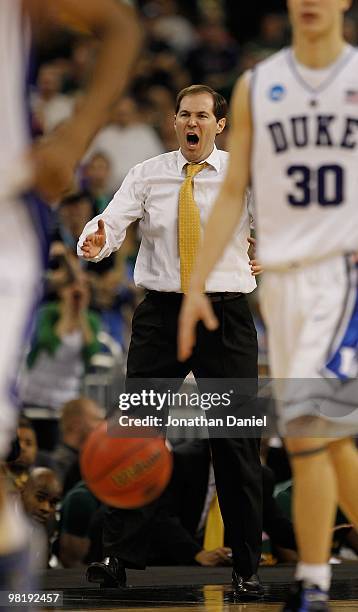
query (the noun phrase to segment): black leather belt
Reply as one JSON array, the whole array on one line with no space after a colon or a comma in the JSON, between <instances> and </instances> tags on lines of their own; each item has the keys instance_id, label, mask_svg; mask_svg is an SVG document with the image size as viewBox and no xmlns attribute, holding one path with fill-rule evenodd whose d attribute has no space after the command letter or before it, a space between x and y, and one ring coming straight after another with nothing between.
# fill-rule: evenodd
<instances>
[{"instance_id":1,"label":"black leather belt","mask_svg":"<svg viewBox=\"0 0 358 612\"><path fill-rule=\"evenodd\" d=\"M217 302L230 300L235 299L245 294L238 292L215 292L213 293L206 293L207 297L209 298L211 302Z\"/></svg>"},{"instance_id":2,"label":"black leather belt","mask_svg":"<svg viewBox=\"0 0 358 612\"><path fill-rule=\"evenodd\" d=\"M205 294L210 300L212 302L216 302L232 300L244 295L243 293L239 292L210 292ZM157 299L161 298L162 299L182 299L183 294L175 292L162 292L151 290L147 290L147 295L148 295Z\"/></svg>"}]
</instances>

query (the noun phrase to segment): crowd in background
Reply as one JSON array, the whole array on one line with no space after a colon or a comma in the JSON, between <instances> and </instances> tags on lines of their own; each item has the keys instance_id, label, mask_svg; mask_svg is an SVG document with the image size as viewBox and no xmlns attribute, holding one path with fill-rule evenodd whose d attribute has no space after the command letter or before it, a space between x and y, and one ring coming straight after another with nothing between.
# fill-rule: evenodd
<instances>
[{"instance_id":1,"label":"crowd in background","mask_svg":"<svg viewBox=\"0 0 358 612\"><path fill-rule=\"evenodd\" d=\"M263 15L259 23L257 36L242 44L235 38L226 22L223 2L195 2L195 11L185 11L186 4L172 0L147 0L139 3L145 32L145 45L135 67L131 85L127 93L115 106L106 126L98 134L80 167L73 193L59 205L53 227L51 255L58 252L60 242L69 253L74 253L77 239L86 222L104 209L130 169L136 164L164 152L176 149L177 143L173 122L176 95L180 89L194 83L206 83L229 99L234 83L240 74L285 45L288 40L288 21L285 13L268 13ZM69 116L76 105L81 104L81 93L92 67L97 44L83 32L76 37L58 36L56 47L47 46L46 52L40 55L37 69L34 73L30 96L32 130L35 135L47 135ZM81 285L86 285L89 294L87 306L98 314L102 326L126 351L131 314L140 296L133 285L133 268L140 238L137 227L131 226L121 252L98 265L81 263ZM346 19L346 39L353 44L358 44L357 22L351 16ZM218 148L226 149L229 126L217 139ZM264 338L261 351L265 353Z\"/></svg>"},{"instance_id":2,"label":"crowd in background","mask_svg":"<svg viewBox=\"0 0 358 612\"><path fill-rule=\"evenodd\" d=\"M100 131L79 168L73 190L57 207L51 216L51 237L49 265L45 281L45 291L33 332L32 339L19 376L19 390L24 412L32 420L21 419L18 434L21 448L16 459L10 457L6 468L17 495L34 521L46 527L48 546L47 563L53 556L66 568L101 559L100 545L101 505L80 480L78 455L87 435L103 416L102 408L88 398L81 398L87 374L97 372L98 356L120 356L124 364L129 337L132 314L141 297L141 290L134 286L133 271L140 238L137 224L132 225L119 252L97 264L79 261L76 255L77 240L86 222L104 209L132 166L149 158L178 147L173 124L177 91L193 83L206 83L229 99L235 81L240 74L285 45L288 39L288 23L285 13L267 13L260 20L257 37L243 44L231 33L219 2L197 2L195 16L181 11L181 3L174 0L147 0L140 2L145 34L145 46L135 68L130 88L114 108L106 126ZM32 131L35 137L46 136L66 119L81 101L82 92L91 71L97 44L82 31L75 37L64 32L58 34L56 46L47 45L46 50L38 53L37 67L32 76L29 99ZM203 565L220 565L220 555L204 555L186 507L180 507L180 486L197 489L197 483L204 481L206 491L209 465L206 445L201 440L199 445L176 450L175 529L183 528L182 540L173 542L174 558L169 560L164 553L155 563L199 563ZM286 542L276 542L268 551L277 558L290 559L289 550L295 556L294 538L286 521L290 519L290 484L279 490L280 509L277 515L278 524L266 526L273 540L282 531L287 534ZM266 448L263 459L272 471L266 477L267 498L271 504L275 484L289 481L290 473L282 448ZM267 374L265 334L254 297L252 304L259 335L261 372ZM346 18L345 32L347 40L355 46L358 42L358 27L353 15ZM203 461L205 476L192 474L187 468L193 455ZM351 528L341 528L337 533L351 537L351 550L357 550L357 535ZM229 126L217 140L218 148L226 149ZM59 524L56 512L60 498L62 506ZM156 550L161 550L157 540Z\"/></svg>"}]
</instances>

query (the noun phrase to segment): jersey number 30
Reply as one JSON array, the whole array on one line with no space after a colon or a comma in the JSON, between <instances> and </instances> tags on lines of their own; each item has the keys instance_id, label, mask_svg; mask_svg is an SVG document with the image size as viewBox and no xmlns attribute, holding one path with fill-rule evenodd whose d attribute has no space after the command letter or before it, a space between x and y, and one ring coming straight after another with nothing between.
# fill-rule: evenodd
<instances>
[{"instance_id":1,"label":"jersey number 30","mask_svg":"<svg viewBox=\"0 0 358 612\"><path fill-rule=\"evenodd\" d=\"M338 165L322 165L316 170L304 165L293 165L288 168L287 172L288 176L294 178L295 193L288 194L288 201L290 205L303 207L308 206L313 202L317 202L322 206L333 206L340 205L344 199L344 177L343 168Z\"/></svg>"}]
</instances>

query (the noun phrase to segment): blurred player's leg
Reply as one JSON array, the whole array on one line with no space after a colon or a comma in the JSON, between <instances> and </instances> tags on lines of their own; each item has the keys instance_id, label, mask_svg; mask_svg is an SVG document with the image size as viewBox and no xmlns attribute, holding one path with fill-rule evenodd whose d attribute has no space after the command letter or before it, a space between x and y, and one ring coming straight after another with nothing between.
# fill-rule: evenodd
<instances>
[{"instance_id":1,"label":"blurred player's leg","mask_svg":"<svg viewBox=\"0 0 358 612\"><path fill-rule=\"evenodd\" d=\"M335 470L329 456L327 448L322 441L314 439L287 439L286 446L291 455L291 462L294 480L293 511L295 529L300 561L297 566L295 575L297 583L303 583L307 589L307 597L314 600L325 609L330 585L331 572L328 563L332 541L332 532L337 506L337 487ZM304 598L303 593L298 593L299 597ZM321 493L317 497L318 487Z\"/></svg>"},{"instance_id":2,"label":"blurred player's leg","mask_svg":"<svg viewBox=\"0 0 358 612\"><path fill-rule=\"evenodd\" d=\"M299 609L304 605L305 595L312 602L316 600L317 610L326 610L331 576L330 567L327 562L330 554L332 539L332 530L337 507L337 503L355 525L358 525L358 492L356 484L358 465L358 453L351 438L335 441L327 440L320 447L315 439L307 440L305 455L303 440L296 441L288 440L286 444L293 453L291 460L294 476L294 513L295 529L301 561L297 564L296 577L299 586L284 609L288 611ZM306 452L309 446L313 449L312 454ZM302 455L298 452L298 447L302 447ZM319 486L320 496L316 495Z\"/></svg>"},{"instance_id":3,"label":"blurred player's leg","mask_svg":"<svg viewBox=\"0 0 358 612\"><path fill-rule=\"evenodd\" d=\"M2 247L0 262L0 324L1 340L0 363L0 460L4 460L9 450L11 441L16 436L17 410L11 399L11 391L18 362L24 351L24 333L27 318L35 299L35 290L39 283L39 258L34 231L25 204L21 201L2 202L4 207L0 229L0 240ZM3 478L0 482L0 590L16 589L22 591L30 588L29 534L27 524L20 506L7 492L6 482Z\"/></svg>"},{"instance_id":4,"label":"blurred player's leg","mask_svg":"<svg viewBox=\"0 0 358 612\"><path fill-rule=\"evenodd\" d=\"M286 447L291 456L291 462L295 482L293 502L294 521L297 526L297 535L300 558L304 558L306 563L326 563L330 552L332 536L331 535L336 512L337 500L337 487L335 471L326 446L320 440L310 439L301 439L297 441L293 439L286 439ZM318 486L320 486L321 496L314 504L310 502L315 496ZM325 533L325 537L320 538L317 542L316 533Z\"/></svg>"},{"instance_id":5,"label":"blurred player's leg","mask_svg":"<svg viewBox=\"0 0 358 612\"><path fill-rule=\"evenodd\" d=\"M1 340L0 363L0 450L1 458L5 457L9 449L10 442L15 437L17 421L17 409L12 405L11 396L11 391L16 373L16 367L26 348L24 335L29 315L35 302L39 284L40 259L33 226L26 208L26 203L21 201L5 202L0 229L0 242L2 249L0 261L0 324Z\"/></svg>"},{"instance_id":6,"label":"blurred player's leg","mask_svg":"<svg viewBox=\"0 0 358 612\"><path fill-rule=\"evenodd\" d=\"M338 501L339 505L348 518L358 527L358 489L357 485L358 463L358 453L353 441L350 437L333 442L328 446L328 450L331 461L334 467L337 479L338 491Z\"/></svg>"},{"instance_id":7,"label":"blurred player's leg","mask_svg":"<svg viewBox=\"0 0 358 612\"><path fill-rule=\"evenodd\" d=\"M293 513L300 559L296 572L297 588L285 607L286 611L300 610L309 601L314 602L317 610L327 610L331 574L328 562L330 554L335 513L338 502L353 522L357 522L358 506L358 496L355 485L358 459L353 444L348 438L337 440L341 423L339 404L333 406L331 425L324 415L327 405L324 398L334 402L334 392L339 386L332 384L332 378L326 379L320 375L329 354L330 340L337 327L337 319L345 302L346 290L343 267L339 261L332 261L317 267L322 273L324 267L328 274L332 272L337 280L333 294L330 290L332 283L328 282L317 291L314 270L297 270L294 275L268 276L263 283L263 305L270 322L270 341L272 356L273 371L277 379L277 398L290 435L286 437L286 446L291 458L294 480ZM331 437L319 438L322 426ZM319 416L312 414L312 406L317 410Z\"/></svg>"}]
</instances>

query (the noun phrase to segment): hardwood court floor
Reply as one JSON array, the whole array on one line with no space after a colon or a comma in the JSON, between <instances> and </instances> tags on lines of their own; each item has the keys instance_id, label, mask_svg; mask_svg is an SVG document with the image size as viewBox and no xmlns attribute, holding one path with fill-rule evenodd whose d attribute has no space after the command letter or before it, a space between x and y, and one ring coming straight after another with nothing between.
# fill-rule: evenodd
<instances>
[{"instance_id":1,"label":"hardwood court floor","mask_svg":"<svg viewBox=\"0 0 358 612\"><path fill-rule=\"evenodd\" d=\"M243 605L237 604L228 606L223 608L221 612L278 612L282 609L282 605L261 603L259 604L247 604ZM185 606L181 607L170 607L150 608L151 612L217 612L217 608L212 608L200 606ZM331 602L330 606L332 610L348 612L357 612L358 608L358 601L353 602ZM149 608L106 608L106 612L148 612ZM92 612L103 612L103 608L101 609L92 609ZM75 612L81 612L81 608L77 608Z\"/></svg>"},{"instance_id":2,"label":"hardwood court floor","mask_svg":"<svg viewBox=\"0 0 358 612\"><path fill-rule=\"evenodd\" d=\"M273 604L260 602L262 603L240 604L229 604L219 608L215 605L210 605L206 604L202 605L184 606L159 607L123 608L105 608L106 612L148 612L150 609L150 612L280 612L282 608L282 604ZM337 612L344 609L344 612L357 612L358 608L358 601L332 601L330 604L331 609ZM91 612L103 612L104 608L91 608ZM88 612L88 608L76 608L76 612ZM55 610L51 608L55 612L63 612L63 608L59 608Z\"/></svg>"},{"instance_id":3,"label":"hardwood court floor","mask_svg":"<svg viewBox=\"0 0 358 612\"><path fill-rule=\"evenodd\" d=\"M231 571L227 568L200 568L196 567L184 568L148 568L146 572L128 571L128 589L100 589L95 585L86 583L83 571L69 570L53 570L46 573L42 582L44 590L54 591L63 590L63 605L61 612L65 610L76 612L84 610L95 612L103 611L138 612L279 612L293 577L293 566L279 566L267 568L260 568L260 574L265 590L265 601L249 603L238 603L233 597L231 585ZM358 563L349 563L333 567L333 580L331 594L332 600L331 607L334 612L358 612Z\"/></svg>"}]
</instances>

